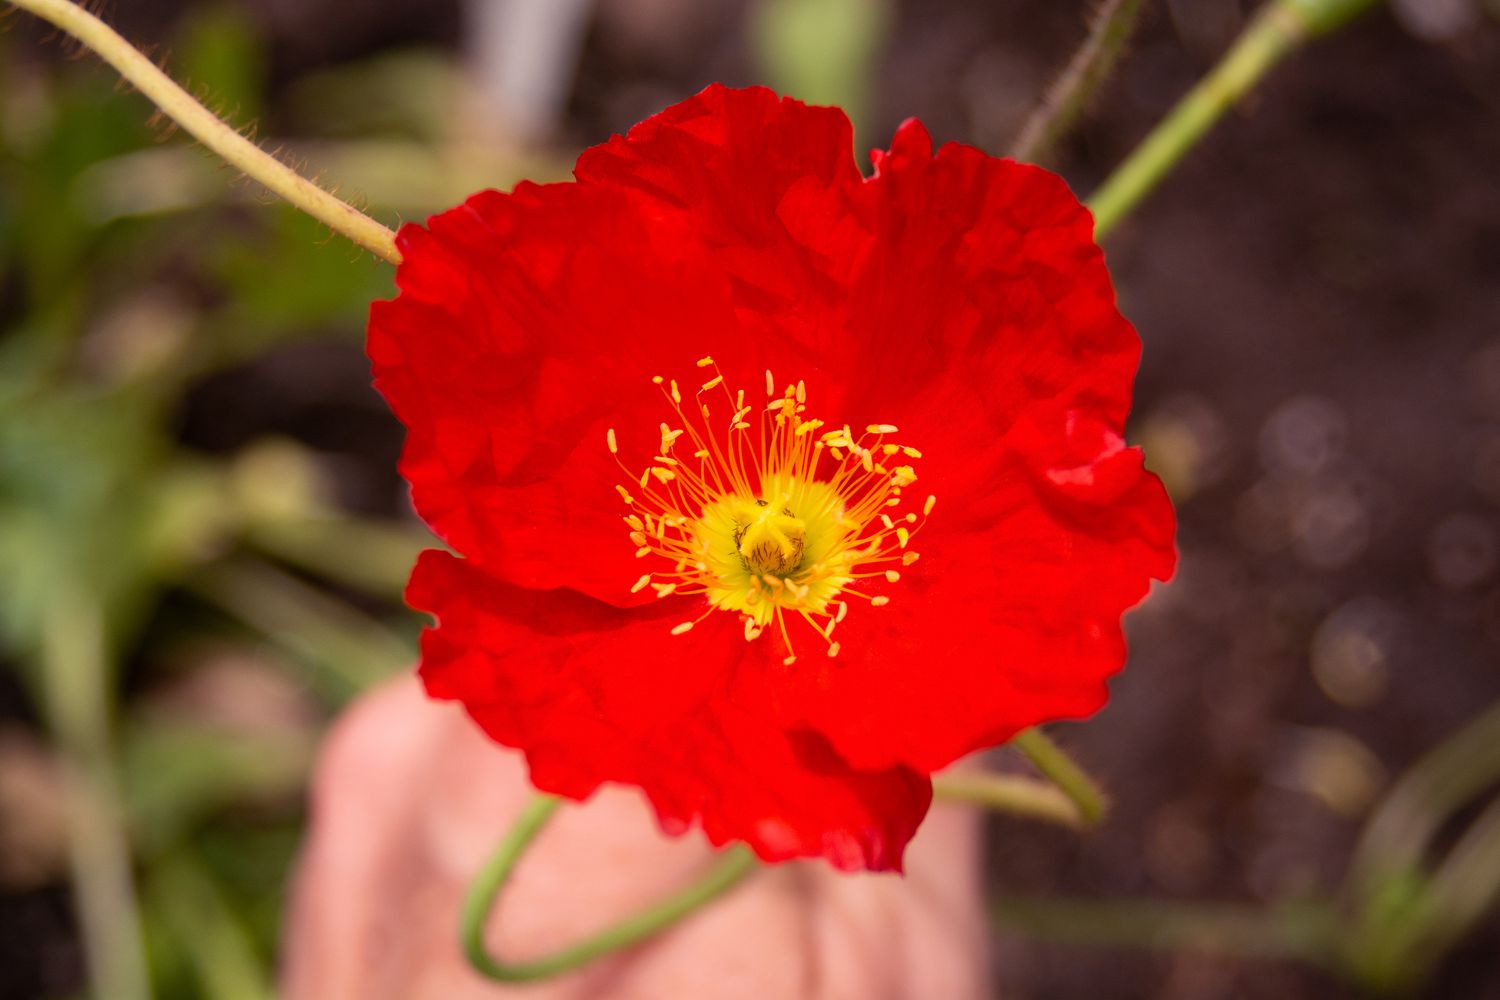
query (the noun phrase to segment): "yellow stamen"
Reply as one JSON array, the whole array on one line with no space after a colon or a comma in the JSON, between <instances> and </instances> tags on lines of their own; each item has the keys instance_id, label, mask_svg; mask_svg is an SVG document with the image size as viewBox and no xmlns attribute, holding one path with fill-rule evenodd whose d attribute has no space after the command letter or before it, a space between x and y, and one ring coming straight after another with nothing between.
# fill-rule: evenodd
<instances>
[{"instance_id":1,"label":"yellow stamen","mask_svg":"<svg viewBox=\"0 0 1500 1000\"><path fill-rule=\"evenodd\" d=\"M857 581L879 577L895 584L901 577L890 565L912 566L917 554L905 549L921 528L921 516L903 510L902 488L917 480L914 468L881 464L896 456L918 457L919 451L884 437L898 433L895 424L871 423L859 437L848 424L829 430L822 419L806 414L809 390L805 379L789 384L778 394L773 372L764 371L768 405L758 411L745 403L743 389L730 391L714 358L705 355L696 366L713 370L696 397L685 405L677 381L654 376L672 413L660 426L659 453L631 472L619 458L619 439L613 427L606 432L607 447L626 476L639 482L640 495L615 487L632 511L623 519L638 558L658 557L657 571L638 578L632 593L651 587L659 599L701 598L704 614L669 629L679 636L717 610L741 615L745 641L756 641L768 627L777 629L786 667L797 662L788 620L799 617L825 642L827 655L837 657L844 641L858 641L858 623L842 627L839 643L831 635L850 613L850 598L857 597L878 608L890 602L886 595L871 596L853 589ZM715 419L701 394L720 389L733 409ZM931 511L935 498L928 496L922 516Z\"/></svg>"}]
</instances>

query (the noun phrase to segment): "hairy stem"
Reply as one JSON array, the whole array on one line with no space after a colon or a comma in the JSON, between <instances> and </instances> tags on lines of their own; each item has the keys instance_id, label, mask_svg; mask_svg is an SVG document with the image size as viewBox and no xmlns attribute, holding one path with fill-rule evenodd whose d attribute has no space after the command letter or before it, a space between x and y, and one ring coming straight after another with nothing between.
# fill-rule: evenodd
<instances>
[{"instance_id":1,"label":"hairy stem","mask_svg":"<svg viewBox=\"0 0 1500 1000\"><path fill-rule=\"evenodd\" d=\"M512 963L490 955L483 936L487 920L498 895L525 852L561 805L561 799L540 794L529 804L472 883L463 908L461 922L461 945L471 965L482 974L501 983L534 981L559 975L606 955L640 943L669 928L740 883L758 865L754 854L743 846L730 849L704 876L676 893L593 936L542 958Z\"/></svg>"},{"instance_id":2,"label":"hairy stem","mask_svg":"<svg viewBox=\"0 0 1500 1000\"><path fill-rule=\"evenodd\" d=\"M222 159L296 207L362 247L393 264L401 260L393 231L304 177L235 130L200 103L109 26L69 0L9 0L14 5L56 26L99 56L157 105L161 112Z\"/></svg>"},{"instance_id":3,"label":"hairy stem","mask_svg":"<svg viewBox=\"0 0 1500 1000\"><path fill-rule=\"evenodd\" d=\"M1196 85L1113 173L1088 202L1095 216L1096 240L1102 238L1152 190L1215 123L1283 59L1313 37L1333 31L1358 14L1376 4L1379 0L1272 0L1263 6L1216 68Z\"/></svg>"},{"instance_id":4,"label":"hairy stem","mask_svg":"<svg viewBox=\"0 0 1500 1000\"><path fill-rule=\"evenodd\" d=\"M1144 0L1105 0L1092 19L1088 37L1025 123L1011 151L1014 159L1040 163L1072 128L1102 84L1108 80L1139 20Z\"/></svg>"}]
</instances>

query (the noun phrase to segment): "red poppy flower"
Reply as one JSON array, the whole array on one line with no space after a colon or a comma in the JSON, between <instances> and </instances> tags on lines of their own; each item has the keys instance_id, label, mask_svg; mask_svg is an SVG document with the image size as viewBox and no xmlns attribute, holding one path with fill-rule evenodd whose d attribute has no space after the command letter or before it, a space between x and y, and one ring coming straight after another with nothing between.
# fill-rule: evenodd
<instances>
[{"instance_id":1,"label":"red poppy flower","mask_svg":"<svg viewBox=\"0 0 1500 1000\"><path fill-rule=\"evenodd\" d=\"M1173 514L1160 484L1122 440L1140 342L1118 310L1089 215L1056 175L951 143L934 152L924 127L908 120L867 179L856 168L848 119L838 110L716 85L580 156L572 182L487 192L400 234L399 297L372 307L368 345L379 389L410 431L402 463L419 514L458 554L428 551L415 568L407 599L439 621L423 635L421 673L432 696L459 701L495 741L525 750L537 788L581 800L605 780L641 786L670 833L700 822L713 843L745 840L766 860L822 855L843 869L895 869L930 802L932 771L1039 722L1094 713L1125 656L1119 616L1173 569Z\"/></svg>"}]
</instances>

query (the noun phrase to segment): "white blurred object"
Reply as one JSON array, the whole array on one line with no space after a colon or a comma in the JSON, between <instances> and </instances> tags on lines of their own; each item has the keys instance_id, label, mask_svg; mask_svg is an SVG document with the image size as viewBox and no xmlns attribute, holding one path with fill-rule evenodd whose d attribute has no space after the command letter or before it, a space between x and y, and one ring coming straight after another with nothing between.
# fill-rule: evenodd
<instances>
[{"instance_id":1,"label":"white blurred object","mask_svg":"<svg viewBox=\"0 0 1500 1000\"><path fill-rule=\"evenodd\" d=\"M557 130L573 87L582 46L594 6L594 0L469 0L466 10L469 57L475 88L473 113L479 116L480 131L525 146L548 138Z\"/></svg>"},{"instance_id":2,"label":"white blurred object","mask_svg":"<svg viewBox=\"0 0 1500 1000\"><path fill-rule=\"evenodd\" d=\"M1439 42L1451 41L1476 26L1480 18L1479 4L1472 0L1393 0L1393 11L1405 28L1413 34L1428 41Z\"/></svg>"}]
</instances>

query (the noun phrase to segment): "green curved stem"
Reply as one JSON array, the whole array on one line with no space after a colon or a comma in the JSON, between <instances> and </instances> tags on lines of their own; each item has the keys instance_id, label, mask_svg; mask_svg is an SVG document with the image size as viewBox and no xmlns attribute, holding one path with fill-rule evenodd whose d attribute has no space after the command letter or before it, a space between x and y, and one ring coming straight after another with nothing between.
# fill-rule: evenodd
<instances>
[{"instance_id":1,"label":"green curved stem","mask_svg":"<svg viewBox=\"0 0 1500 1000\"><path fill-rule=\"evenodd\" d=\"M1107 810L1107 799L1092 778L1064 751L1037 727L1023 731L1012 739L1011 745L1028 757L1041 773L1055 784L1073 803L1084 825L1094 826L1101 822Z\"/></svg>"},{"instance_id":2,"label":"green curved stem","mask_svg":"<svg viewBox=\"0 0 1500 1000\"><path fill-rule=\"evenodd\" d=\"M934 797L939 800L980 806L991 810L1076 828L1084 826L1082 814L1072 799L1055 785L1013 775L977 773L957 773L933 778Z\"/></svg>"},{"instance_id":3,"label":"green curved stem","mask_svg":"<svg viewBox=\"0 0 1500 1000\"><path fill-rule=\"evenodd\" d=\"M54 25L100 57L157 105L161 112L222 159L307 214L391 263L401 262L393 231L304 177L235 130L178 85L157 66L101 20L69 0L9 0L14 5Z\"/></svg>"},{"instance_id":4,"label":"green curved stem","mask_svg":"<svg viewBox=\"0 0 1500 1000\"><path fill-rule=\"evenodd\" d=\"M1215 69L1196 85L1113 173L1088 202L1095 216L1096 239L1101 239L1165 177L1189 149L1273 67L1308 40L1337 29L1358 14L1375 5L1380 0L1273 0L1264 5Z\"/></svg>"},{"instance_id":5,"label":"green curved stem","mask_svg":"<svg viewBox=\"0 0 1500 1000\"><path fill-rule=\"evenodd\" d=\"M734 887L757 867L756 856L746 847L730 849L702 878L652 906L589 938L542 958L513 963L493 957L484 945L485 923L498 895L524 853L552 817L563 800L540 794L528 805L473 882L462 909L461 942L468 961L479 973L500 982L524 982L548 978L570 971L600 957L633 946L669 928Z\"/></svg>"}]
</instances>

